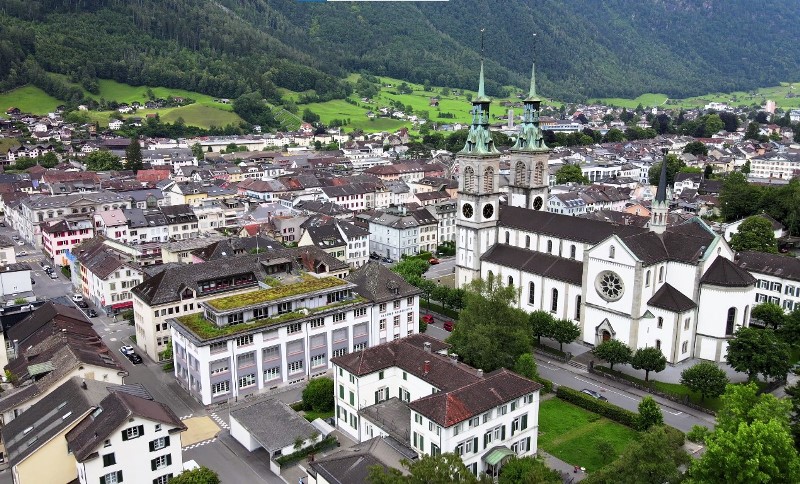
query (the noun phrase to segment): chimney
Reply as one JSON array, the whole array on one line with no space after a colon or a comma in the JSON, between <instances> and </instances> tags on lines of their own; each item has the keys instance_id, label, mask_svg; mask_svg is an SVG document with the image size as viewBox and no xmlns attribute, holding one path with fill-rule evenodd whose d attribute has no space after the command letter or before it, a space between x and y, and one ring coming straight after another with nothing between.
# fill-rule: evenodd
<instances>
[{"instance_id":1,"label":"chimney","mask_svg":"<svg viewBox=\"0 0 800 484\"><path fill-rule=\"evenodd\" d=\"M423 370L423 374L426 375L430 372L430 360L425 360Z\"/></svg>"},{"instance_id":2,"label":"chimney","mask_svg":"<svg viewBox=\"0 0 800 484\"><path fill-rule=\"evenodd\" d=\"M84 391L85 390L88 388L85 380L86 379L82 380L81 387Z\"/></svg>"},{"instance_id":3,"label":"chimney","mask_svg":"<svg viewBox=\"0 0 800 484\"><path fill-rule=\"evenodd\" d=\"M431 343L426 341L423 345L425 352L431 353Z\"/></svg>"},{"instance_id":4,"label":"chimney","mask_svg":"<svg viewBox=\"0 0 800 484\"><path fill-rule=\"evenodd\" d=\"M477 375L479 378L483 378L484 374L484 373L482 369L478 369L477 371Z\"/></svg>"}]
</instances>

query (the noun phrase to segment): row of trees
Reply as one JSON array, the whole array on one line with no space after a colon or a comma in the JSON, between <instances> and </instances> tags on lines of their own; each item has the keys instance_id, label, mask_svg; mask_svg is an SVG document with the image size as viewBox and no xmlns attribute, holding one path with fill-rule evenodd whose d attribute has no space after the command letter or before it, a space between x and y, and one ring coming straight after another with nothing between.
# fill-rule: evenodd
<instances>
[{"instance_id":1,"label":"row of trees","mask_svg":"<svg viewBox=\"0 0 800 484\"><path fill-rule=\"evenodd\" d=\"M649 381L649 373L652 371L658 373L665 369L667 361L660 349L653 347L639 348L635 352L626 344L618 340L611 339L600 344L593 349L591 353L609 363L611 370L615 364L629 364L636 369L645 371L645 381Z\"/></svg>"},{"instance_id":2,"label":"row of trees","mask_svg":"<svg viewBox=\"0 0 800 484\"><path fill-rule=\"evenodd\" d=\"M792 235L800 235L800 203L796 203L800 198L800 180L794 179L785 185L775 186L763 186L748 183L746 175L739 172L732 172L724 178L720 195L720 214L727 221L734 221L754 215L765 213L784 224Z\"/></svg>"}]
</instances>

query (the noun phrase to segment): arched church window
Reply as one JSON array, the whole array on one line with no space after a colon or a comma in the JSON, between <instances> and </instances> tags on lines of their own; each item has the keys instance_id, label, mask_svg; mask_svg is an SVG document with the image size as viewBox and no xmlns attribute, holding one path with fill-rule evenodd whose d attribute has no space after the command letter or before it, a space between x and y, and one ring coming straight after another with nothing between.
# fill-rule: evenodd
<instances>
[{"instance_id":1,"label":"arched church window","mask_svg":"<svg viewBox=\"0 0 800 484\"><path fill-rule=\"evenodd\" d=\"M662 327L663 329L663 317L660 317L659 315L657 322L657 328L661 329Z\"/></svg>"},{"instance_id":2,"label":"arched church window","mask_svg":"<svg viewBox=\"0 0 800 484\"><path fill-rule=\"evenodd\" d=\"M513 278L512 276L508 276L508 286L513 286Z\"/></svg>"},{"instance_id":3,"label":"arched church window","mask_svg":"<svg viewBox=\"0 0 800 484\"><path fill-rule=\"evenodd\" d=\"M529 304L532 305L535 303L535 286L534 282L529 282Z\"/></svg>"},{"instance_id":4,"label":"arched church window","mask_svg":"<svg viewBox=\"0 0 800 484\"><path fill-rule=\"evenodd\" d=\"M505 233L505 244L510 244L510 233L511 232L507 231Z\"/></svg>"},{"instance_id":5,"label":"arched church window","mask_svg":"<svg viewBox=\"0 0 800 484\"><path fill-rule=\"evenodd\" d=\"M576 247L573 243L570 248L570 257L571 259L575 259L576 255Z\"/></svg>"},{"instance_id":6,"label":"arched church window","mask_svg":"<svg viewBox=\"0 0 800 484\"><path fill-rule=\"evenodd\" d=\"M659 339L658 338L655 342L655 347L660 350L661 348L661 340Z\"/></svg>"},{"instance_id":7,"label":"arched church window","mask_svg":"<svg viewBox=\"0 0 800 484\"><path fill-rule=\"evenodd\" d=\"M750 305L746 306L743 315L742 326L748 326L749 314L750 308L749 310L749 306Z\"/></svg>"},{"instance_id":8,"label":"arched church window","mask_svg":"<svg viewBox=\"0 0 800 484\"><path fill-rule=\"evenodd\" d=\"M611 245L609 249L609 258L613 259L614 257L615 259L615 246Z\"/></svg>"},{"instance_id":9,"label":"arched church window","mask_svg":"<svg viewBox=\"0 0 800 484\"><path fill-rule=\"evenodd\" d=\"M525 182L526 166L524 162L518 161L515 166L514 181L514 186L528 186Z\"/></svg>"},{"instance_id":10,"label":"arched church window","mask_svg":"<svg viewBox=\"0 0 800 484\"><path fill-rule=\"evenodd\" d=\"M659 274L658 278L659 282L663 282L664 278L664 268L663 266L659 268Z\"/></svg>"},{"instance_id":11,"label":"arched church window","mask_svg":"<svg viewBox=\"0 0 800 484\"><path fill-rule=\"evenodd\" d=\"M652 271L648 270L646 272L645 283L645 287L649 287L650 286L651 272Z\"/></svg>"},{"instance_id":12,"label":"arched church window","mask_svg":"<svg viewBox=\"0 0 800 484\"><path fill-rule=\"evenodd\" d=\"M736 307L731 307L728 311L727 315L725 336L733 335L736 317Z\"/></svg>"},{"instance_id":13,"label":"arched church window","mask_svg":"<svg viewBox=\"0 0 800 484\"><path fill-rule=\"evenodd\" d=\"M552 250L553 244L551 240L548 240L547 243L547 253L552 253Z\"/></svg>"},{"instance_id":14,"label":"arched church window","mask_svg":"<svg viewBox=\"0 0 800 484\"><path fill-rule=\"evenodd\" d=\"M475 189L475 175L474 170L470 167L466 167L463 174L464 180L464 192L473 192Z\"/></svg>"},{"instance_id":15,"label":"arched church window","mask_svg":"<svg viewBox=\"0 0 800 484\"><path fill-rule=\"evenodd\" d=\"M530 248L530 244L531 240L530 235L526 235L525 238L525 244L526 248Z\"/></svg>"},{"instance_id":16,"label":"arched church window","mask_svg":"<svg viewBox=\"0 0 800 484\"><path fill-rule=\"evenodd\" d=\"M552 288L551 307L551 312L557 312L558 308L558 290L554 288L553 290Z\"/></svg>"},{"instance_id":17,"label":"arched church window","mask_svg":"<svg viewBox=\"0 0 800 484\"><path fill-rule=\"evenodd\" d=\"M494 171L492 167L488 167L484 170L483 181L483 191L486 193L494 193Z\"/></svg>"},{"instance_id":18,"label":"arched church window","mask_svg":"<svg viewBox=\"0 0 800 484\"><path fill-rule=\"evenodd\" d=\"M543 162L539 162L535 164L534 175L534 184L538 186L544 184L543 176L544 170L544 166Z\"/></svg>"},{"instance_id":19,"label":"arched church window","mask_svg":"<svg viewBox=\"0 0 800 484\"><path fill-rule=\"evenodd\" d=\"M577 295L576 298L575 315L574 319L577 320L575 321L580 320L582 299L581 295Z\"/></svg>"}]
</instances>

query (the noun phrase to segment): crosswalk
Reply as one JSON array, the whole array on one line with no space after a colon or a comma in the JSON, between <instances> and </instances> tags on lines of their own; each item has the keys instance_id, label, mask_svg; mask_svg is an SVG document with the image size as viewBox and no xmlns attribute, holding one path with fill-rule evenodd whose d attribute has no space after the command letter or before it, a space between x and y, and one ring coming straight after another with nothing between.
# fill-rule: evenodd
<instances>
[{"instance_id":1,"label":"crosswalk","mask_svg":"<svg viewBox=\"0 0 800 484\"><path fill-rule=\"evenodd\" d=\"M219 417L216 413L212 412L210 415L213 420L222 428L227 430L231 429L230 428L228 424L223 418Z\"/></svg>"},{"instance_id":2,"label":"crosswalk","mask_svg":"<svg viewBox=\"0 0 800 484\"><path fill-rule=\"evenodd\" d=\"M209 439L193 444L183 447L182 448L183 451L206 445L214 442L218 439L215 437L210 439Z\"/></svg>"}]
</instances>

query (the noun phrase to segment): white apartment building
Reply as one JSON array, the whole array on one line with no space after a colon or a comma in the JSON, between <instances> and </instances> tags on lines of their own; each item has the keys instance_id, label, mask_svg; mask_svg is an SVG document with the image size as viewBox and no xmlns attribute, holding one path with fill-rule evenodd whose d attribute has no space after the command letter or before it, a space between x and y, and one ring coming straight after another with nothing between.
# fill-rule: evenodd
<instances>
[{"instance_id":1,"label":"white apartment building","mask_svg":"<svg viewBox=\"0 0 800 484\"><path fill-rule=\"evenodd\" d=\"M438 223L438 238L437 243L448 242L455 242L456 238L456 221L457 201L451 201L441 202L432 207L433 209L433 213L437 219Z\"/></svg>"},{"instance_id":2,"label":"white apartment building","mask_svg":"<svg viewBox=\"0 0 800 484\"><path fill-rule=\"evenodd\" d=\"M421 456L452 452L461 456L464 463L476 476L484 472L495 477L508 457L535 455L537 450L539 392L541 385L504 369L487 374L458 362L456 358L445 355L447 345L428 336L419 334L333 359L337 421L338 428L359 442L382 436L389 436L411 446Z\"/></svg>"},{"instance_id":3,"label":"white apartment building","mask_svg":"<svg viewBox=\"0 0 800 484\"><path fill-rule=\"evenodd\" d=\"M81 484L110 484L126 482L164 484L184 470L181 448L181 433L187 428L169 407L161 403L128 393L117 391L104 398L92 414L65 435L69 452L73 454L76 461L78 480Z\"/></svg>"},{"instance_id":4,"label":"white apartment building","mask_svg":"<svg viewBox=\"0 0 800 484\"><path fill-rule=\"evenodd\" d=\"M158 361L169 343L171 337L169 320L177 316L202 312L201 302L224 295L252 292L268 275L262 262L278 257L297 262L305 259L317 272L342 277L347 274L347 265L314 246L283 250L272 250L258 255L224 259L177 267L169 267L147 279L132 290L134 315L138 347L152 359Z\"/></svg>"},{"instance_id":5,"label":"white apartment building","mask_svg":"<svg viewBox=\"0 0 800 484\"><path fill-rule=\"evenodd\" d=\"M46 221L62 219L65 215L88 214L130 207L130 201L118 194L105 190L97 192L85 192L76 194L52 196L48 195L34 195L22 200L19 206L19 217L10 216L9 220L15 221L14 228L18 230L21 238L38 249L42 247L41 223ZM10 206L8 210L17 210Z\"/></svg>"},{"instance_id":6,"label":"white apartment building","mask_svg":"<svg viewBox=\"0 0 800 484\"><path fill-rule=\"evenodd\" d=\"M439 222L427 207L407 212L403 206L399 211L386 212L380 211L368 211L358 215L357 218L369 224L370 242L370 253L376 253L382 257L388 257L394 260L399 260L402 255L414 255L424 251L435 252L438 242L438 234Z\"/></svg>"},{"instance_id":7,"label":"white apartment building","mask_svg":"<svg viewBox=\"0 0 800 484\"><path fill-rule=\"evenodd\" d=\"M800 158L794 155L784 152L772 152L762 156L751 158L751 169L749 177L755 179L784 179L788 180L794 177L800 169Z\"/></svg>"},{"instance_id":8,"label":"white apartment building","mask_svg":"<svg viewBox=\"0 0 800 484\"><path fill-rule=\"evenodd\" d=\"M365 229L347 221L324 215L316 215L308 218L300 227L304 230L298 243L299 247L314 245L321 248L330 254L346 263L353 269L364 265L369 259L369 232Z\"/></svg>"},{"instance_id":9,"label":"white apartment building","mask_svg":"<svg viewBox=\"0 0 800 484\"><path fill-rule=\"evenodd\" d=\"M77 292L91 300L93 304L109 313L116 312L132 308L133 304L131 289L143 281L143 273L140 267L134 263L131 255L115 249L111 244L107 244L102 240L96 240L91 243L80 246L77 254L73 257L71 268L73 272L79 274Z\"/></svg>"},{"instance_id":10,"label":"white apartment building","mask_svg":"<svg viewBox=\"0 0 800 484\"><path fill-rule=\"evenodd\" d=\"M800 259L777 254L772 254L750 251L736 253L734 261L740 268L749 271L757 280L755 294L755 304L769 302L780 305L787 313L800 308Z\"/></svg>"},{"instance_id":11,"label":"white apartment building","mask_svg":"<svg viewBox=\"0 0 800 484\"><path fill-rule=\"evenodd\" d=\"M263 263L268 276L266 288L244 294L208 299L199 305L203 313L174 318L167 322L171 325L176 379L194 398L206 405L239 398L325 374L329 371L331 356L341 356L418 332L420 291L378 263L368 263L343 279L324 273L303 272L291 261L277 258Z\"/></svg>"}]
</instances>

